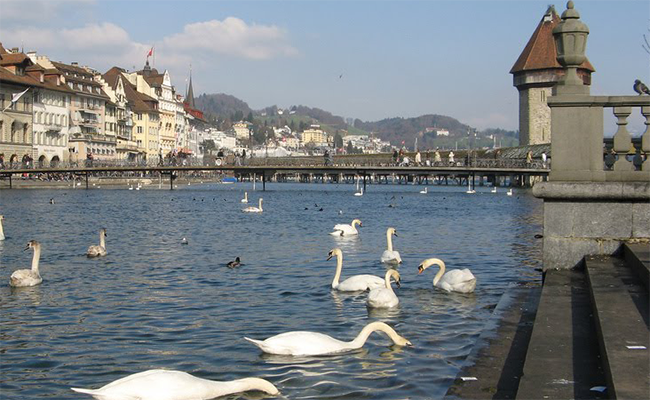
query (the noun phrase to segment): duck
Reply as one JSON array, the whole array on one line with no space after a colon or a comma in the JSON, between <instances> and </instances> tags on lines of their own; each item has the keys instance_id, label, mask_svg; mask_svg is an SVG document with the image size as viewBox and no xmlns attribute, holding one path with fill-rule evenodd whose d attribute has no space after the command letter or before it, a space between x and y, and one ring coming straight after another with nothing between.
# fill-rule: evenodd
<instances>
[{"instance_id":1,"label":"duck","mask_svg":"<svg viewBox=\"0 0 650 400\"><path fill-rule=\"evenodd\" d=\"M245 198L241 199L241 203L248 203L248 199L247 192L244 193L244 197Z\"/></svg>"},{"instance_id":2,"label":"duck","mask_svg":"<svg viewBox=\"0 0 650 400\"><path fill-rule=\"evenodd\" d=\"M328 260L335 256L337 257L337 263L335 275L331 285L332 289L345 292L362 291L384 286L384 279L377 276L366 274L356 275L348 278L342 282L339 282L342 269L343 257L341 249L335 248L328 253Z\"/></svg>"},{"instance_id":3,"label":"duck","mask_svg":"<svg viewBox=\"0 0 650 400\"><path fill-rule=\"evenodd\" d=\"M5 240L4 230L3 228L3 224L4 216L2 215L0 215L0 241Z\"/></svg>"},{"instance_id":4,"label":"duck","mask_svg":"<svg viewBox=\"0 0 650 400\"><path fill-rule=\"evenodd\" d=\"M469 269L456 269L445 272L445 264L442 260L435 258L431 258L423 261L418 267L418 274L421 274L428 266L436 265L440 268L433 280L433 286L444 290L448 292L468 293L472 293L475 289L477 281L476 278Z\"/></svg>"},{"instance_id":5,"label":"duck","mask_svg":"<svg viewBox=\"0 0 650 400\"><path fill-rule=\"evenodd\" d=\"M49 203L51 204L55 204L55 202L54 198L50 198Z\"/></svg>"},{"instance_id":6,"label":"duck","mask_svg":"<svg viewBox=\"0 0 650 400\"><path fill-rule=\"evenodd\" d=\"M428 187L425 187L425 188L418 193L422 194L428 194Z\"/></svg>"},{"instance_id":7,"label":"duck","mask_svg":"<svg viewBox=\"0 0 650 400\"><path fill-rule=\"evenodd\" d=\"M262 205L263 200L261 197L259 200L259 207L248 207L242 210L242 212L255 213L259 213L263 212Z\"/></svg>"},{"instance_id":8,"label":"duck","mask_svg":"<svg viewBox=\"0 0 650 400\"><path fill-rule=\"evenodd\" d=\"M387 244L387 249L383 253L380 260L383 263L396 265L402 263L402 260L398 251L393 250L392 241L392 235L398 236L395 228L389 227L386 232Z\"/></svg>"},{"instance_id":9,"label":"duck","mask_svg":"<svg viewBox=\"0 0 650 400\"><path fill-rule=\"evenodd\" d=\"M236 257L234 261L231 261L227 263L227 267L232 268L239 267L241 263L239 257Z\"/></svg>"},{"instance_id":10,"label":"duck","mask_svg":"<svg viewBox=\"0 0 650 400\"><path fill-rule=\"evenodd\" d=\"M181 245L188 245L189 243L186 237L183 237L181 240Z\"/></svg>"},{"instance_id":11,"label":"duck","mask_svg":"<svg viewBox=\"0 0 650 400\"><path fill-rule=\"evenodd\" d=\"M153 369L127 376L112 382L98 389L70 388L75 392L87 394L99 400L160 400L164 399L171 400L205 400L237 393L255 390L264 392L273 395L279 394L278 389L269 381L259 378L246 378L229 381L215 381L199 378L182 371Z\"/></svg>"},{"instance_id":12,"label":"duck","mask_svg":"<svg viewBox=\"0 0 650 400\"><path fill-rule=\"evenodd\" d=\"M99 230L100 238L100 245L92 245L88 248L86 256L90 258L95 257L106 256L107 254L105 239L106 235L107 236L105 227Z\"/></svg>"},{"instance_id":13,"label":"duck","mask_svg":"<svg viewBox=\"0 0 650 400\"><path fill-rule=\"evenodd\" d=\"M363 347L370 334L376 331L384 332L397 346L412 346L411 342L398 334L394 329L385 323L381 322L373 322L366 325L359 333L354 340L347 342L336 339L328 335L316 332L302 331L296 331L288 332L273 336L263 340L257 340L246 337L244 339L256 345L265 353L281 355L302 356L314 356L336 354L355 350Z\"/></svg>"},{"instance_id":14,"label":"duck","mask_svg":"<svg viewBox=\"0 0 650 400\"><path fill-rule=\"evenodd\" d=\"M10 286L15 287L31 287L42 283L42 278L39 272L39 265L41 249L40 243L35 240L30 240L24 250L32 249L34 250L31 269L15 270L10 277Z\"/></svg>"},{"instance_id":15,"label":"duck","mask_svg":"<svg viewBox=\"0 0 650 400\"><path fill-rule=\"evenodd\" d=\"M398 288L400 287L400 276L399 272L393 269L389 269L386 273L385 278L385 287L374 288L370 290L366 304L371 308L391 308L396 307L399 303L399 299L395 294L391 286L391 278L394 279Z\"/></svg>"},{"instance_id":16,"label":"duck","mask_svg":"<svg viewBox=\"0 0 650 400\"><path fill-rule=\"evenodd\" d=\"M355 226L358 224L360 228L363 226L361 221L359 219L355 219L349 224L336 224L333 229L335 229L329 235L336 236L347 236L358 235L358 231Z\"/></svg>"}]
</instances>

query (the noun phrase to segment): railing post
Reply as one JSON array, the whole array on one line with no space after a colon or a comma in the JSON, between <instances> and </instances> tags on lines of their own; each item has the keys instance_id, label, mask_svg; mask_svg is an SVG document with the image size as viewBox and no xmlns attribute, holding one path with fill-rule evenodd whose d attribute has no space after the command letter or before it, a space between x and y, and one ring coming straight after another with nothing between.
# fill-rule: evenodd
<instances>
[{"instance_id":1,"label":"railing post","mask_svg":"<svg viewBox=\"0 0 650 400\"><path fill-rule=\"evenodd\" d=\"M650 106L641 106L641 112L645 119L644 123L646 127L643 133L641 147L642 152L646 154L646 159L642 165L642 171L650 171Z\"/></svg>"},{"instance_id":2,"label":"railing post","mask_svg":"<svg viewBox=\"0 0 650 400\"><path fill-rule=\"evenodd\" d=\"M614 136L613 150L619 155L618 159L614 164L613 169L616 171L632 171L634 168L631 162L629 162L626 158L632 144L631 137L627 129L628 120L627 119L631 113L631 107L627 106L613 107L613 112L617 119L618 129Z\"/></svg>"},{"instance_id":3,"label":"railing post","mask_svg":"<svg viewBox=\"0 0 650 400\"><path fill-rule=\"evenodd\" d=\"M85 175L85 183L86 189L89 189L88 178L88 173L86 170Z\"/></svg>"}]
</instances>

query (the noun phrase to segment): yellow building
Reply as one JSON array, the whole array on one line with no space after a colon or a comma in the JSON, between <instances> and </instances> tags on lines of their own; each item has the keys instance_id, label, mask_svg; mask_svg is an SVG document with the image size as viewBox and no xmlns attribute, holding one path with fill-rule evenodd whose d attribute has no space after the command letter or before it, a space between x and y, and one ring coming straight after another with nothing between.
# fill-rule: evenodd
<instances>
[{"instance_id":1,"label":"yellow building","mask_svg":"<svg viewBox=\"0 0 650 400\"><path fill-rule=\"evenodd\" d=\"M328 144L328 134L321 130L319 125L312 125L309 129L305 129L302 134L302 144L303 146L309 143L313 143L317 145Z\"/></svg>"},{"instance_id":2,"label":"yellow building","mask_svg":"<svg viewBox=\"0 0 650 400\"><path fill-rule=\"evenodd\" d=\"M241 121L234 124L233 123L233 128L235 132L237 140L238 139L248 140L250 135L250 123L245 121Z\"/></svg>"}]
</instances>

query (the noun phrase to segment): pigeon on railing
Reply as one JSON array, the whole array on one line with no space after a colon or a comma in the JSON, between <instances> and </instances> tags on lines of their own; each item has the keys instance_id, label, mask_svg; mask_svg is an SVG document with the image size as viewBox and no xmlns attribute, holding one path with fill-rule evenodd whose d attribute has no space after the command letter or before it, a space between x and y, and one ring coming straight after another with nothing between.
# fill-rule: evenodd
<instances>
[{"instance_id":1,"label":"pigeon on railing","mask_svg":"<svg viewBox=\"0 0 650 400\"><path fill-rule=\"evenodd\" d=\"M650 90L644 83L637 79L635 82L633 86L634 91L640 95L641 95L645 94L650 95Z\"/></svg>"}]
</instances>

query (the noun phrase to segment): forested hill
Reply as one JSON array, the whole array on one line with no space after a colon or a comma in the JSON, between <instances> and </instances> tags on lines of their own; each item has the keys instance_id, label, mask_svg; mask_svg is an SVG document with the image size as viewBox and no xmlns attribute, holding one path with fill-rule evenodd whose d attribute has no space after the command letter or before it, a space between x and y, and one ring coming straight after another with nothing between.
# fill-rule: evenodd
<instances>
[{"instance_id":1,"label":"forested hill","mask_svg":"<svg viewBox=\"0 0 650 400\"><path fill-rule=\"evenodd\" d=\"M228 118L236 114L246 116L252 111L247 103L231 95L221 93L217 94L203 94L194 99L196 107L207 115L217 117Z\"/></svg>"}]
</instances>

